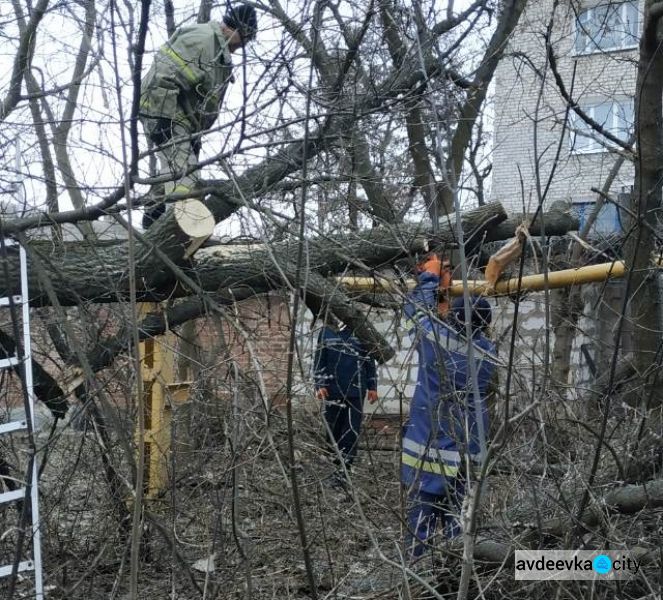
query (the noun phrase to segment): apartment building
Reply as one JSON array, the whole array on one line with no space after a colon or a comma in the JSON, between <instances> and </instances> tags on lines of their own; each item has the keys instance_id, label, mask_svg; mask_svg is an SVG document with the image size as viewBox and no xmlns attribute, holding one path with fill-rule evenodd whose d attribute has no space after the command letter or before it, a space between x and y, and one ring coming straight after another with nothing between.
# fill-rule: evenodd
<instances>
[{"instance_id":1,"label":"apartment building","mask_svg":"<svg viewBox=\"0 0 663 600\"><path fill-rule=\"evenodd\" d=\"M529 3L496 74L492 199L501 201L510 213L533 212L542 201L544 209L559 201L569 203L580 217L581 225L593 209L598 195L594 190L607 188L611 197L620 202L633 187L634 165L627 160L620 161L619 141L627 142L633 133L639 35L642 29L643 3L638 0L538 0ZM583 287L584 313L579 323L571 352L571 364L576 365L569 374L569 386L582 386L592 380L591 369L604 367L614 348L616 317L622 309L624 289L622 281ZM619 207L606 202L591 233L596 236L618 233L623 229ZM573 102L603 130L597 132L569 108ZM528 309L545 313L545 299L535 294ZM631 332L628 326L621 337L622 352L631 347ZM540 336L549 331L554 340L549 324L540 328Z\"/></svg>"},{"instance_id":2,"label":"apartment building","mask_svg":"<svg viewBox=\"0 0 663 600\"><path fill-rule=\"evenodd\" d=\"M593 188L603 188L617 160L619 147L615 140L627 141L632 134L639 34L642 27L642 3L637 0L537 0L530 3L496 73L495 94L494 160L492 190L493 199L501 201L512 211L533 211L543 198L544 206L556 201L571 202L582 218L591 209L596 197ZM633 181L633 166L625 160L609 188L613 196L630 191ZM602 211L596 227L598 233L608 233L620 228L619 212L614 204L608 204ZM594 131L573 111L568 110L569 98L604 129L604 133Z\"/></svg>"}]
</instances>

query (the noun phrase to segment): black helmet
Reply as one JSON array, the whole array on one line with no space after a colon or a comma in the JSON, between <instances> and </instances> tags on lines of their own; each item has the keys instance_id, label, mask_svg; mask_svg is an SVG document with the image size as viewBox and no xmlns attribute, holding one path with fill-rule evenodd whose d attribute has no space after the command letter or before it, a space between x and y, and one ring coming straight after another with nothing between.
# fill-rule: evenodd
<instances>
[{"instance_id":1,"label":"black helmet","mask_svg":"<svg viewBox=\"0 0 663 600\"><path fill-rule=\"evenodd\" d=\"M257 33L257 18L255 9L251 6L246 4L238 4L234 6L229 6L226 14L223 18L224 24L231 29L238 31L242 39L249 41L255 38Z\"/></svg>"},{"instance_id":2,"label":"black helmet","mask_svg":"<svg viewBox=\"0 0 663 600\"><path fill-rule=\"evenodd\" d=\"M473 330L484 329L491 324L492 317L492 311L489 303L485 298L477 296L470 296L471 324ZM463 297L459 297L453 300L452 309L453 313L458 323L463 325L466 323L465 314L465 306Z\"/></svg>"}]
</instances>

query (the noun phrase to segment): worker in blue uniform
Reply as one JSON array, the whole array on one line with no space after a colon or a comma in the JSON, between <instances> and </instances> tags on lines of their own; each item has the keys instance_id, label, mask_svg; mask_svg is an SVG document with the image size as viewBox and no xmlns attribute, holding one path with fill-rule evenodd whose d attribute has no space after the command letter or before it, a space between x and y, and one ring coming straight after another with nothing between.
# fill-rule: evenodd
<instances>
[{"instance_id":1,"label":"worker in blue uniform","mask_svg":"<svg viewBox=\"0 0 663 600\"><path fill-rule=\"evenodd\" d=\"M342 483L346 472L350 469L357 453L357 445L363 417L363 402L366 397L371 404L378 401L376 364L359 341L345 325L339 327L327 322L320 333L316 350L314 370L316 393L317 398L324 402L324 417L328 427L328 435L335 457L335 461L339 468L333 479L338 483ZM346 468L340 468L339 454Z\"/></svg>"},{"instance_id":2,"label":"worker in blue uniform","mask_svg":"<svg viewBox=\"0 0 663 600\"><path fill-rule=\"evenodd\" d=\"M401 468L401 480L407 491L408 498L406 552L413 559L422 555L427 542L438 528L449 539L461 533L459 515L465 491L466 458L475 461L480 458L477 419L483 419L483 432L488 430L488 415L486 397L495 366L495 346L486 334L491 321L491 307L484 298L470 297L471 315L465 315L464 298L455 298L450 311L443 297L450 282L450 269L435 254L418 266L418 284L409 297L404 311L411 324L410 333L418 355L418 380L411 403L409 418L404 429ZM480 397L480 408L477 412L468 362L468 343L472 344ZM471 322L472 340L466 338L466 320Z\"/></svg>"}]
</instances>

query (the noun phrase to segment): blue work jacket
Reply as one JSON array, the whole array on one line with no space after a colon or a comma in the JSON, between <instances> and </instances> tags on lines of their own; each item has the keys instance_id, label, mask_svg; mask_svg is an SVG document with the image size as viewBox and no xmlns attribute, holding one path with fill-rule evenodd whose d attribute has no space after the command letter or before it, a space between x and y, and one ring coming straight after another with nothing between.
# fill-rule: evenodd
<instances>
[{"instance_id":1,"label":"blue work jacket","mask_svg":"<svg viewBox=\"0 0 663 600\"><path fill-rule=\"evenodd\" d=\"M320 333L315 357L314 374L316 390L323 388L327 388L330 399L359 398L363 399L367 390L377 390L376 368L375 361L369 357L366 351L357 338L353 336L347 327L337 330L325 326Z\"/></svg>"},{"instance_id":2,"label":"blue work jacket","mask_svg":"<svg viewBox=\"0 0 663 600\"><path fill-rule=\"evenodd\" d=\"M468 364L468 339L463 335L464 329L449 321L443 321L437 317L437 291L440 278L430 273L421 273L418 279L418 284L409 297L404 311L411 325L410 333L418 355L418 379L410 407L409 419L404 428L401 468L401 481L410 488L434 494L444 494L447 478L458 475L463 456L469 453L471 458L477 459L480 451L477 433L477 413ZM477 330L472 340L480 397L480 417L484 422L484 431L488 430L488 416L486 406L487 390L495 368L495 345Z\"/></svg>"}]
</instances>

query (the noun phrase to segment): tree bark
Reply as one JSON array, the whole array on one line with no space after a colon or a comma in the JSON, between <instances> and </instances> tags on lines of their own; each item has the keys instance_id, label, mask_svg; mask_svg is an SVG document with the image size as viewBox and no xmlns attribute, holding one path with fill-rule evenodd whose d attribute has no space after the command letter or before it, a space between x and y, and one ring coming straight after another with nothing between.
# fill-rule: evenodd
<instances>
[{"instance_id":1,"label":"tree bark","mask_svg":"<svg viewBox=\"0 0 663 600\"><path fill-rule=\"evenodd\" d=\"M579 226L579 221L571 212L562 207L554 206L548 212L540 213L538 217L532 221L532 215L528 214L520 216L510 217L495 226L488 229L486 241L492 241L508 239L514 235L516 227L524 222L528 225L528 230L531 236L537 236L541 235L543 229L541 224L545 225L545 233L547 237L554 236L561 236L565 235L570 231L578 230Z\"/></svg>"},{"instance_id":2,"label":"tree bark","mask_svg":"<svg viewBox=\"0 0 663 600\"><path fill-rule=\"evenodd\" d=\"M634 214L630 224L632 230L625 241L625 261L630 274L630 299L631 319L634 325L634 337L637 341L635 361L637 369L650 382L655 380L660 363L657 354L661 333L658 323L656 289L653 276L656 270L650 262L655 240L653 232L657 226L657 214L661 205L663 168L663 51L661 47L661 31L660 20L663 13L663 3L652 0L646 0L645 5L644 26L641 40L635 100L635 120L637 133L634 194L631 208ZM645 385L642 391L642 397L646 403L651 403L650 396L656 396L656 403L661 402L660 394L649 385Z\"/></svg>"},{"instance_id":3,"label":"tree bark","mask_svg":"<svg viewBox=\"0 0 663 600\"><path fill-rule=\"evenodd\" d=\"M551 291L551 324L555 333L551 371L552 383L560 389L564 390L569 382L569 375L571 367L570 358L577 327L577 323L583 309L583 305L577 286Z\"/></svg>"},{"instance_id":4,"label":"tree bark","mask_svg":"<svg viewBox=\"0 0 663 600\"><path fill-rule=\"evenodd\" d=\"M408 102L405 119L406 129L408 136L408 147L412 161L414 174L413 180L416 188L423 196L427 207L431 206L434 201L435 182L426 144L426 132L427 128L422 115L423 90L419 90ZM406 48L396 26L395 9L392 0L382 0L379 5L384 38L395 66L401 69L406 53Z\"/></svg>"},{"instance_id":5,"label":"tree bark","mask_svg":"<svg viewBox=\"0 0 663 600\"><path fill-rule=\"evenodd\" d=\"M128 294L127 245L125 241L99 242L92 245L84 241L65 243L61 250L49 242L33 241L28 245L51 270L51 280L59 301L64 307L86 301L103 303L126 299ZM446 219L440 223L438 234L433 234L430 225L394 225L346 235L313 238L307 241L307 263L310 269L324 275L337 273L349 267L379 268L407 255L426 251L429 246L452 246L456 243L453 228L453 219ZM194 262L183 267L197 281L203 290L212 292L230 288L242 290L248 287L259 293L282 286L286 283L277 268L294 261L297 250L297 239L267 245L247 245L217 246L200 250ZM140 301L158 301L168 298L185 296L192 293L178 285L172 272L155 254L150 243L138 245L137 271L138 295ZM485 231L507 218L500 203L494 203L463 213L462 221L466 239L482 240ZM9 280L0 282L0 296L15 294L20 285L19 274L18 248L9 247L8 252ZM28 267L31 306L49 305L49 301L33 270ZM171 236L174 244L177 233L174 227Z\"/></svg>"}]
</instances>

